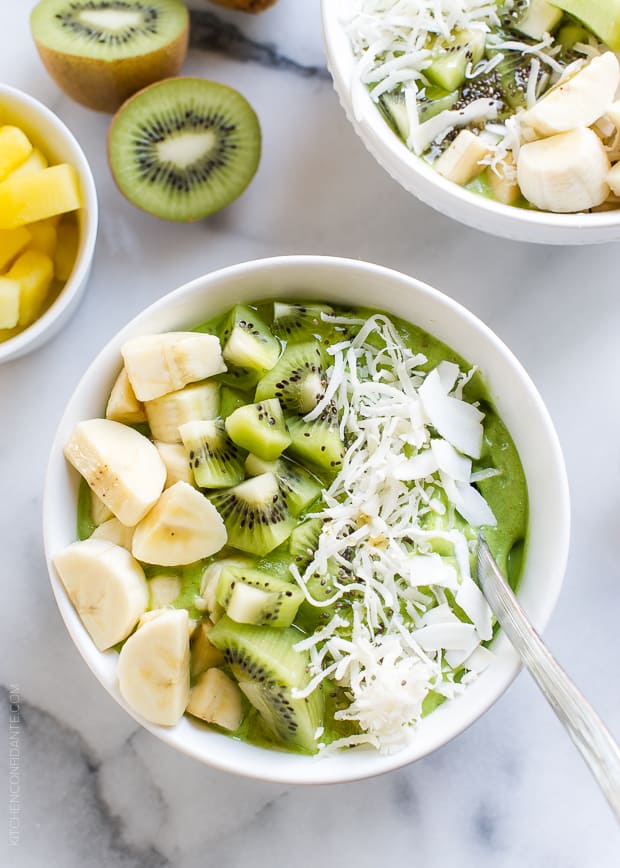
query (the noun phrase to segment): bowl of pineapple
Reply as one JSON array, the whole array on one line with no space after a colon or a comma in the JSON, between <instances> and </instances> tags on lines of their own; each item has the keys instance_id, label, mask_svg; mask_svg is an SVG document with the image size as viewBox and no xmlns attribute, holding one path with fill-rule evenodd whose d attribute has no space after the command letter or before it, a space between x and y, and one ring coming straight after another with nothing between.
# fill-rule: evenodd
<instances>
[{"instance_id":1,"label":"bowl of pineapple","mask_svg":"<svg viewBox=\"0 0 620 868\"><path fill-rule=\"evenodd\" d=\"M74 311L85 289L92 262L97 231L98 213L95 185L87 160L75 137L53 112L29 95L6 85L0 85L0 363L14 359L38 347L56 333Z\"/></svg>"}]
</instances>

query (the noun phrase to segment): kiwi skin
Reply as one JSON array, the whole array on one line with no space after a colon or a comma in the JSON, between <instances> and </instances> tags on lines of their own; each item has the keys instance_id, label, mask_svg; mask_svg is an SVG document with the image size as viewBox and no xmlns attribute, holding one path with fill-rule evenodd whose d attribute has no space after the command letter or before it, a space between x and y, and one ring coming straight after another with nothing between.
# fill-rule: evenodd
<instances>
[{"instance_id":1,"label":"kiwi skin","mask_svg":"<svg viewBox=\"0 0 620 868\"><path fill-rule=\"evenodd\" d=\"M189 17L185 28L177 37L166 45L152 52L112 61L106 61L57 52L44 45L33 36L38 52L47 71L62 91L81 105L99 112L114 113L132 95L158 80L176 76L183 66L187 53L189 33Z\"/></svg>"},{"instance_id":2,"label":"kiwi skin","mask_svg":"<svg viewBox=\"0 0 620 868\"><path fill-rule=\"evenodd\" d=\"M212 0L215 4L232 9L257 14L275 4L276 0Z\"/></svg>"}]
</instances>

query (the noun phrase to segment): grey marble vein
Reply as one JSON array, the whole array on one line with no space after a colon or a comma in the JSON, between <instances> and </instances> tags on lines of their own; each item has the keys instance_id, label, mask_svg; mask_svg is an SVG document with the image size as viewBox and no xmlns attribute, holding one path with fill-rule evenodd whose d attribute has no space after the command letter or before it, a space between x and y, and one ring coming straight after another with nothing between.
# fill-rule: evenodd
<instances>
[{"instance_id":1,"label":"grey marble vein","mask_svg":"<svg viewBox=\"0 0 620 868\"><path fill-rule=\"evenodd\" d=\"M302 64L280 52L274 44L258 42L250 38L236 25L222 19L212 12L194 9L190 11L191 19L191 30L190 43L192 48L213 51L225 54L229 57L243 62L257 64L264 67L287 71L303 78L314 78L324 80L331 80L326 67Z\"/></svg>"}]
</instances>

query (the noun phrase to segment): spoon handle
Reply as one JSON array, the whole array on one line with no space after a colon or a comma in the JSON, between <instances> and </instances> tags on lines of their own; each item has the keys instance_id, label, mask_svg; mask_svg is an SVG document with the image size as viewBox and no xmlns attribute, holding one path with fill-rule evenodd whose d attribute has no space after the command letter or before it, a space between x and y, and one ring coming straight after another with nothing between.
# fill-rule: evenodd
<instances>
[{"instance_id":1,"label":"spoon handle","mask_svg":"<svg viewBox=\"0 0 620 868\"><path fill-rule=\"evenodd\" d=\"M533 627L498 567L485 541L480 539L478 550L478 578L482 590L506 635L519 653L525 665L562 723L566 728L600 786L617 818L620 823L620 749L600 718L554 658Z\"/></svg>"}]
</instances>

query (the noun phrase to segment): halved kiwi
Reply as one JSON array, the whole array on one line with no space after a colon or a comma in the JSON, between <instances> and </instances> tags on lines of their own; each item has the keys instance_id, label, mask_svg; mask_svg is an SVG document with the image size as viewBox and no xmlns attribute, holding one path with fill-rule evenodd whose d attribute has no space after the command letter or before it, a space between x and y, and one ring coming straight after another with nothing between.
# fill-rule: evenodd
<instances>
[{"instance_id":1,"label":"halved kiwi","mask_svg":"<svg viewBox=\"0 0 620 868\"><path fill-rule=\"evenodd\" d=\"M112 121L108 139L108 159L114 179L121 192L134 204L157 217L177 221L195 221L221 209L239 196L254 176L260 159L261 135L257 116L245 98L235 90L219 83L197 78L180 77L159 82L139 92L123 105Z\"/></svg>"},{"instance_id":2,"label":"halved kiwi","mask_svg":"<svg viewBox=\"0 0 620 868\"><path fill-rule=\"evenodd\" d=\"M41 0L31 13L31 31L41 58L48 72L64 92L78 102L95 110L113 112L132 94L155 81L178 74L186 57L189 28L189 15L183 0Z\"/></svg>"}]
</instances>

